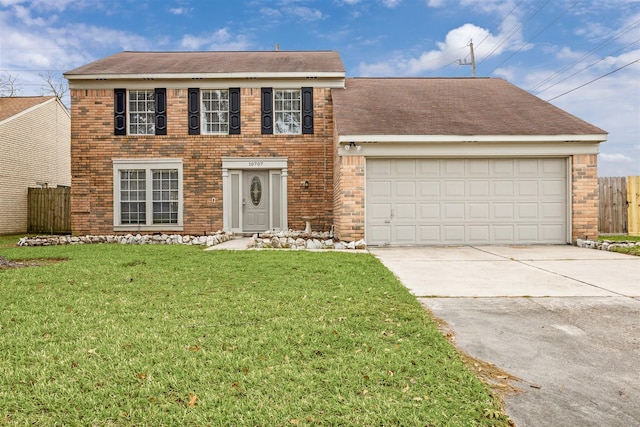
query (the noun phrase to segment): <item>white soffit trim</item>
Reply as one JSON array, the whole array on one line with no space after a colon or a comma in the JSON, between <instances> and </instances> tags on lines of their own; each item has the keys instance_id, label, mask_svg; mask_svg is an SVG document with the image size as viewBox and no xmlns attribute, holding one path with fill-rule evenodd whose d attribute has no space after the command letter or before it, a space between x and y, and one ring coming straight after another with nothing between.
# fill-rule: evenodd
<instances>
[{"instance_id":1,"label":"white soffit trim","mask_svg":"<svg viewBox=\"0 0 640 427\"><path fill-rule=\"evenodd\" d=\"M142 89L161 87L169 89L185 89L188 87L198 87L202 89L213 88L226 88L230 87L253 88L269 87L276 88L312 87L331 88L344 88L345 82L344 78L337 79L311 78L268 79L251 78L235 79L219 79L221 78L209 79L193 78L182 76L178 79L168 79L164 78L160 79L135 79L130 76L128 78L121 80L111 78L107 79L85 80L69 80L69 89L111 89L119 87Z\"/></svg>"},{"instance_id":2,"label":"white soffit trim","mask_svg":"<svg viewBox=\"0 0 640 427\"><path fill-rule=\"evenodd\" d=\"M360 143L462 143L509 143L530 142L543 143L566 142L603 142L607 140L607 134L564 135L339 135L338 140L339 143L347 143L351 142Z\"/></svg>"}]
</instances>

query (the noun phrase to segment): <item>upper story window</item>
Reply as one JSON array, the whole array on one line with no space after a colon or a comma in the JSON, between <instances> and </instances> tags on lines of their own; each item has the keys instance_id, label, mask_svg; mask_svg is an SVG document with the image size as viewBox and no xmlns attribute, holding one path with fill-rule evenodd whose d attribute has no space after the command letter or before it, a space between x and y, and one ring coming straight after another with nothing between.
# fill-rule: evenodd
<instances>
[{"instance_id":1,"label":"upper story window","mask_svg":"<svg viewBox=\"0 0 640 427\"><path fill-rule=\"evenodd\" d=\"M202 104L202 134L229 134L229 90L201 90Z\"/></svg>"},{"instance_id":2,"label":"upper story window","mask_svg":"<svg viewBox=\"0 0 640 427\"><path fill-rule=\"evenodd\" d=\"M303 87L299 89L283 89L261 88L261 130L262 134L314 134L313 89L313 87Z\"/></svg>"},{"instance_id":3,"label":"upper story window","mask_svg":"<svg viewBox=\"0 0 640 427\"><path fill-rule=\"evenodd\" d=\"M166 88L157 88L148 90L138 90L114 89L114 135L167 135L166 92Z\"/></svg>"},{"instance_id":4,"label":"upper story window","mask_svg":"<svg viewBox=\"0 0 640 427\"><path fill-rule=\"evenodd\" d=\"M275 134L301 134L301 91L298 89L276 89L274 92L274 120L275 124L274 131Z\"/></svg>"},{"instance_id":5,"label":"upper story window","mask_svg":"<svg viewBox=\"0 0 640 427\"><path fill-rule=\"evenodd\" d=\"M129 135L155 135L155 92L152 90L129 90Z\"/></svg>"},{"instance_id":6,"label":"upper story window","mask_svg":"<svg viewBox=\"0 0 640 427\"><path fill-rule=\"evenodd\" d=\"M188 135L213 134L240 134L241 127L240 112L240 88L218 89L210 89L188 88Z\"/></svg>"}]
</instances>

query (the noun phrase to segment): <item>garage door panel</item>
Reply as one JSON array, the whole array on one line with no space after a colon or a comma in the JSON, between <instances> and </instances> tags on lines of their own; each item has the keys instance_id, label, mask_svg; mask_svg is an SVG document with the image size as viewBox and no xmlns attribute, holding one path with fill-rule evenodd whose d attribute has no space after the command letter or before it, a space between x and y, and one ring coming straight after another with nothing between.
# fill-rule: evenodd
<instances>
[{"instance_id":1,"label":"garage door panel","mask_svg":"<svg viewBox=\"0 0 640 427\"><path fill-rule=\"evenodd\" d=\"M471 198L482 198L486 199L490 197L490 183L488 180L476 181L467 181L467 196Z\"/></svg>"},{"instance_id":2,"label":"garage door panel","mask_svg":"<svg viewBox=\"0 0 640 427\"><path fill-rule=\"evenodd\" d=\"M393 240L399 244L405 244L416 243L417 234L416 231L417 226L413 225L402 225L394 227L395 239Z\"/></svg>"},{"instance_id":3,"label":"garage door panel","mask_svg":"<svg viewBox=\"0 0 640 427\"><path fill-rule=\"evenodd\" d=\"M438 225L420 225L419 228L419 238L418 242L423 243L441 243L441 232L440 234L441 227Z\"/></svg>"},{"instance_id":4,"label":"garage door panel","mask_svg":"<svg viewBox=\"0 0 640 427\"><path fill-rule=\"evenodd\" d=\"M416 204L414 203L409 204L401 203L396 203L394 211L394 218L399 221L406 220L412 220L412 221L416 219Z\"/></svg>"},{"instance_id":5,"label":"garage door panel","mask_svg":"<svg viewBox=\"0 0 640 427\"><path fill-rule=\"evenodd\" d=\"M470 243L481 243L490 240L490 225L486 224L484 225L470 225L467 229L468 234L466 240Z\"/></svg>"},{"instance_id":6,"label":"garage door panel","mask_svg":"<svg viewBox=\"0 0 640 427\"><path fill-rule=\"evenodd\" d=\"M465 207L464 203L443 203L443 219L446 220L465 219Z\"/></svg>"},{"instance_id":7,"label":"garage door panel","mask_svg":"<svg viewBox=\"0 0 640 427\"><path fill-rule=\"evenodd\" d=\"M493 241L497 243L510 243L514 242L514 234L515 226L511 224L512 225L495 225L493 228Z\"/></svg>"},{"instance_id":8,"label":"garage door panel","mask_svg":"<svg viewBox=\"0 0 640 427\"><path fill-rule=\"evenodd\" d=\"M420 212L419 220L423 221L428 220L434 220L440 218L440 203L421 203L419 206L419 214Z\"/></svg>"},{"instance_id":9,"label":"garage door panel","mask_svg":"<svg viewBox=\"0 0 640 427\"><path fill-rule=\"evenodd\" d=\"M538 203L517 203L517 210L518 213L517 218L519 219L536 219L538 216Z\"/></svg>"},{"instance_id":10,"label":"garage door panel","mask_svg":"<svg viewBox=\"0 0 640 427\"><path fill-rule=\"evenodd\" d=\"M387 220L391 217L391 213L392 205L389 203L377 203L369 205L368 213L369 217L373 220Z\"/></svg>"},{"instance_id":11,"label":"garage door panel","mask_svg":"<svg viewBox=\"0 0 640 427\"><path fill-rule=\"evenodd\" d=\"M467 166L465 171L467 176L471 177L490 176L490 163L489 159L474 159L472 160L467 160Z\"/></svg>"},{"instance_id":12,"label":"garage door panel","mask_svg":"<svg viewBox=\"0 0 640 427\"><path fill-rule=\"evenodd\" d=\"M537 197L538 193L538 189L539 183L538 181L532 181L529 180L525 181L518 181L516 184L517 192L517 196L522 197Z\"/></svg>"},{"instance_id":13,"label":"garage door panel","mask_svg":"<svg viewBox=\"0 0 640 427\"><path fill-rule=\"evenodd\" d=\"M465 196L465 180L452 180L450 181L443 181L442 184L443 188L442 195L445 198L457 198Z\"/></svg>"},{"instance_id":14,"label":"garage door panel","mask_svg":"<svg viewBox=\"0 0 640 427\"><path fill-rule=\"evenodd\" d=\"M419 189L418 196L422 201L426 198L436 198L440 196L440 182L436 181L421 181L417 184Z\"/></svg>"},{"instance_id":15,"label":"garage door panel","mask_svg":"<svg viewBox=\"0 0 640 427\"><path fill-rule=\"evenodd\" d=\"M434 177L438 178L441 174L440 169L440 161L436 159L421 159L417 160L418 172L419 176L428 177Z\"/></svg>"},{"instance_id":16,"label":"garage door panel","mask_svg":"<svg viewBox=\"0 0 640 427\"><path fill-rule=\"evenodd\" d=\"M386 198L391 199L392 195L392 190L391 192L392 185L391 181L385 180L376 180L371 182L367 188L369 193L369 197L373 199L378 200L381 198Z\"/></svg>"},{"instance_id":17,"label":"garage door panel","mask_svg":"<svg viewBox=\"0 0 640 427\"><path fill-rule=\"evenodd\" d=\"M509 181L500 180L498 181L493 181L493 196L495 197L510 198L514 197L514 181Z\"/></svg>"},{"instance_id":18,"label":"garage door panel","mask_svg":"<svg viewBox=\"0 0 640 427\"><path fill-rule=\"evenodd\" d=\"M471 244L566 243L568 226L567 161L561 158L501 158L497 159L367 159L366 192L366 240L370 245L391 244Z\"/></svg>"},{"instance_id":19,"label":"garage door panel","mask_svg":"<svg viewBox=\"0 0 640 427\"><path fill-rule=\"evenodd\" d=\"M490 204L487 202L483 203L467 203L467 210L466 214L467 218L474 220L483 220L485 221L490 219Z\"/></svg>"},{"instance_id":20,"label":"garage door panel","mask_svg":"<svg viewBox=\"0 0 640 427\"><path fill-rule=\"evenodd\" d=\"M541 181L541 194L543 197L552 196L559 196L564 194L565 190L565 183L561 180L552 180L548 181Z\"/></svg>"},{"instance_id":21,"label":"garage door panel","mask_svg":"<svg viewBox=\"0 0 640 427\"><path fill-rule=\"evenodd\" d=\"M415 201L416 195L417 197L416 190L416 181L409 181L401 180L394 182L393 191L394 196L401 199L405 198L409 198Z\"/></svg>"},{"instance_id":22,"label":"garage door panel","mask_svg":"<svg viewBox=\"0 0 640 427\"><path fill-rule=\"evenodd\" d=\"M494 219L503 221L510 220L512 221L514 218L514 213L515 211L513 202L505 202L501 203L493 203L493 217Z\"/></svg>"},{"instance_id":23,"label":"garage door panel","mask_svg":"<svg viewBox=\"0 0 640 427\"><path fill-rule=\"evenodd\" d=\"M378 159L374 162L368 162L366 166L366 170L367 178L375 179L378 178L389 178L392 176L391 169L391 159Z\"/></svg>"},{"instance_id":24,"label":"garage door panel","mask_svg":"<svg viewBox=\"0 0 640 427\"><path fill-rule=\"evenodd\" d=\"M442 227L444 236L444 241L448 243L461 243L465 241L465 227L461 225L445 225Z\"/></svg>"},{"instance_id":25,"label":"garage door panel","mask_svg":"<svg viewBox=\"0 0 640 427\"><path fill-rule=\"evenodd\" d=\"M400 177L406 176L415 177L416 175L416 163L414 159L398 159L392 163L392 169L393 176Z\"/></svg>"},{"instance_id":26,"label":"garage door panel","mask_svg":"<svg viewBox=\"0 0 640 427\"><path fill-rule=\"evenodd\" d=\"M367 239L374 242L391 242L391 225L371 225L367 227Z\"/></svg>"}]
</instances>

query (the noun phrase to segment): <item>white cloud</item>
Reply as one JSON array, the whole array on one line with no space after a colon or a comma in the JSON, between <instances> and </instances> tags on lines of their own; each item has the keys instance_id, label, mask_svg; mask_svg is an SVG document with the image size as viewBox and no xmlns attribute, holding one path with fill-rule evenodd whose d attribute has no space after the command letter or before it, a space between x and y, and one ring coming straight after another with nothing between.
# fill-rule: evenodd
<instances>
[{"instance_id":1,"label":"white cloud","mask_svg":"<svg viewBox=\"0 0 640 427\"><path fill-rule=\"evenodd\" d=\"M616 163L633 163L634 159L624 154L620 153L615 153L611 154L607 153L600 153L599 156L599 160L607 162Z\"/></svg>"},{"instance_id":2,"label":"white cloud","mask_svg":"<svg viewBox=\"0 0 640 427\"><path fill-rule=\"evenodd\" d=\"M246 50L249 45L248 41L242 36L232 36L226 28L222 28L212 33L198 36L190 35L184 35L179 45L184 49L189 50L220 50L224 51L237 50Z\"/></svg>"},{"instance_id":3,"label":"white cloud","mask_svg":"<svg viewBox=\"0 0 640 427\"><path fill-rule=\"evenodd\" d=\"M312 21L322 19L325 17L320 10L301 6L289 6L287 7L283 7L282 10L283 15L287 17L293 16L301 19L307 21Z\"/></svg>"},{"instance_id":4,"label":"white cloud","mask_svg":"<svg viewBox=\"0 0 640 427\"><path fill-rule=\"evenodd\" d=\"M400 4L402 0L383 0L382 2L384 6L390 8L394 8Z\"/></svg>"},{"instance_id":5,"label":"white cloud","mask_svg":"<svg viewBox=\"0 0 640 427\"><path fill-rule=\"evenodd\" d=\"M181 15L187 15L194 9L190 8L181 7L178 7L174 8L169 8L169 12L174 15L180 16Z\"/></svg>"}]
</instances>

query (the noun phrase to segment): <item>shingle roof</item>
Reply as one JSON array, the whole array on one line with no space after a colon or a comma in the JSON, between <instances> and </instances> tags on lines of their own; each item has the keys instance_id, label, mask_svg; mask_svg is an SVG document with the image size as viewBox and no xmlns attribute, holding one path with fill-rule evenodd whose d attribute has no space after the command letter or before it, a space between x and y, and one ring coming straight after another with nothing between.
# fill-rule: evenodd
<instances>
[{"instance_id":1,"label":"shingle roof","mask_svg":"<svg viewBox=\"0 0 640 427\"><path fill-rule=\"evenodd\" d=\"M336 127L339 135L497 135L578 135L607 134L603 130L580 119L501 79L486 78L346 78L346 89L332 89Z\"/></svg>"},{"instance_id":2,"label":"shingle roof","mask_svg":"<svg viewBox=\"0 0 640 427\"><path fill-rule=\"evenodd\" d=\"M45 102L53 98L53 96L34 96L30 97L0 97L0 122L19 113L32 107Z\"/></svg>"},{"instance_id":3,"label":"shingle roof","mask_svg":"<svg viewBox=\"0 0 640 427\"><path fill-rule=\"evenodd\" d=\"M341 73L345 72L344 66L338 53L334 51L245 51L227 52L223 51L209 52L135 52L125 51L93 62L66 72L65 76L69 77L89 75L130 74L178 74L253 73L322 72Z\"/></svg>"}]
</instances>

